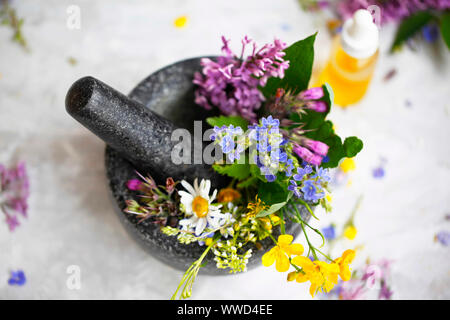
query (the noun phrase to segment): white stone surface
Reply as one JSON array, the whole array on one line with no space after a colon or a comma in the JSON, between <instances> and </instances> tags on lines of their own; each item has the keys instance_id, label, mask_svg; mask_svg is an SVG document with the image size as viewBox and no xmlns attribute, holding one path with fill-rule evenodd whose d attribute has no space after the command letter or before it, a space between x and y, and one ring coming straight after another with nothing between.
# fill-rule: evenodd
<instances>
[{"instance_id":1,"label":"white stone surface","mask_svg":"<svg viewBox=\"0 0 450 320\"><path fill-rule=\"evenodd\" d=\"M113 214L106 185L103 161L104 144L65 113L64 106L65 94L71 83L85 75L95 76L126 94L142 79L159 68L184 58L219 53L221 34L231 38L236 49L243 34L247 34L263 44L276 36L290 43L320 30L316 45L318 66L328 55L330 40L319 16L302 12L295 1L252 0L242 1L191 1L48 0L36 1L13 1L19 15L25 17L24 34L32 51L27 53L9 40L12 30L0 26L0 163L11 164L20 159L27 161L31 184L29 218L12 234L0 223L0 298L63 299L165 299L171 296L182 274L148 256L127 235ZM392 281L395 299L450 299L450 249L432 241L436 232L450 229L450 222L443 217L450 212L449 182L450 178L450 87L450 56L442 44L437 51L421 46L417 52L406 50L393 56L387 53L394 29L388 26L382 32L382 53L370 91L359 105L346 110L336 108L331 115L341 136L357 135L365 141L364 151L356 158L357 170L351 173L352 186L335 189L334 212L313 224L324 227L329 221L341 223L346 219L358 196L363 193L365 199L355 220L359 233L354 241L341 244L335 256L345 247L365 246L354 265L362 264L367 256L376 259L384 257L394 260ZM256 270L235 276L199 276L194 287L193 299L310 299L306 285L286 282L283 274L261 267ZM69 290L66 285L68 265L81 266L82 290ZM81 30L68 30L66 8L72 4L81 7ZM28 281L24 287L7 286L8 272L20 268L25 271ZM380 156L387 159L385 179L375 180L371 170L379 164ZM190 21L184 29L173 28L173 20L180 15L187 15ZM382 78L393 67L399 72L390 82L384 82ZM67 62L69 56L79 61L74 67ZM412 102L410 109L405 106L405 100Z\"/></svg>"}]
</instances>

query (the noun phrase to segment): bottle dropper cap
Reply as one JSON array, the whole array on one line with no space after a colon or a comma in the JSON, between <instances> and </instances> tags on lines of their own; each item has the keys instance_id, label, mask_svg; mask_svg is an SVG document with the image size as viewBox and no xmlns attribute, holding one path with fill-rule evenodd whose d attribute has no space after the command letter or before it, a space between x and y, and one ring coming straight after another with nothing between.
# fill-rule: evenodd
<instances>
[{"instance_id":1,"label":"bottle dropper cap","mask_svg":"<svg viewBox=\"0 0 450 320\"><path fill-rule=\"evenodd\" d=\"M379 35L377 25L373 22L373 18L369 11L363 9L359 9L354 13L353 17L345 21L342 31L341 42L343 50L349 55L355 58L361 59L370 57L377 51L379 43Z\"/></svg>"}]
</instances>

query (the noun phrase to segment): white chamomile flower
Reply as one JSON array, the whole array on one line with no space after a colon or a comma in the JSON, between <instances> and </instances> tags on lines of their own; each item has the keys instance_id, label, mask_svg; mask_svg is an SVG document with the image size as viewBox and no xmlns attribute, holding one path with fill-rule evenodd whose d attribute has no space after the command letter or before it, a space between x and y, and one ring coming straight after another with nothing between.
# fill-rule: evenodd
<instances>
[{"instance_id":1,"label":"white chamomile flower","mask_svg":"<svg viewBox=\"0 0 450 320\"><path fill-rule=\"evenodd\" d=\"M189 192L181 191L178 192L181 198L180 202L183 206L186 215L186 219L183 219L179 222L183 230L194 231L196 236L200 236L208 224L212 228L217 228L217 218L221 213L220 211L221 205L214 205L210 204L216 199L217 190L215 190L211 196L209 194L211 186L210 180L202 179L199 186L197 178L194 181L194 185L192 186L187 182L185 180L181 181L182 186Z\"/></svg>"}]
</instances>

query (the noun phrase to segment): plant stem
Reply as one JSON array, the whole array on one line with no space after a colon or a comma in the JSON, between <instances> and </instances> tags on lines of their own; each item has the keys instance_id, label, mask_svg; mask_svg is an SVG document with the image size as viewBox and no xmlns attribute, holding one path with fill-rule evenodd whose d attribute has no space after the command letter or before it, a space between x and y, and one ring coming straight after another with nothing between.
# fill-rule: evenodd
<instances>
[{"instance_id":1,"label":"plant stem","mask_svg":"<svg viewBox=\"0 0 450 320\"><path fill-rule=\"evenodd\" d=\"M213 245L215 245L219 238L220 237L215 237L211 244L207 247L200 257L190 266L183 276L175 292L171 298L171 300L176 300L178 292L183 285L184 284L183 290L182 290L180 298L186 298L190 297L192 289L193 284L200 268L202 262Z\"/></svg>"},{"instance_id":2,"label":"plant stem","mask_svg":"<svg viewBox=\"0 0 450 320\"><path fill-rule=\"evenodd\" d=\"M308 244L309 249L308 253L308 255L310 250L316 260L318 259L315 250L315 248L310 242L307 234L306 231L303 220L301 219L301 215L296 205L294 205L294 208L297 214L298 219L299 218L302 229L305 236L305 238Z\"/></svg>"},{"instance_id":3,"label":"plant stem","mask_svg":"<svg viewBox=\"0 0 450 320\"><path fill-rule=\"evenodd\" d=\"M284 214L285 210L283 207L280 211L280 225L281 233L284 234L285 234L285 227Z\"/></svg>"},{"instance_id":4,"label":"plant stem","mask_svg":"<svg viewBox=\"0 0 450 320\"><path fill-rule=\"evenodd\" d=\"M319 220L314 214L309 205L304 201L300 199L298 199L299 202L306 207L309 212L315 219ZM294 205L296 208L295 204Z\"/></svg>"}]
</instances>

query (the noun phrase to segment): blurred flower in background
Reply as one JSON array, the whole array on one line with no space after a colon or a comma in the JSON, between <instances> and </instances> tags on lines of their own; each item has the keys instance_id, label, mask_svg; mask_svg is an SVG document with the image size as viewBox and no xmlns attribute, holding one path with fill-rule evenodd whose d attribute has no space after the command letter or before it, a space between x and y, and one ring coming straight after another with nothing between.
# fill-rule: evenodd
<instances>
[{"instance_id":1,"label":"blurred flower in background","mask_svg":"<svg viewBox=\"0 0 450 320\"><path fill-rule=\"evenodd\" d=\"M350 280L345 282L341 282L331 291L325 297L329 299L350 300L361 300L370 299L389 300L392 298L393 292L390 285L390 275L391 261L383 259L373 263L368 260L363 267L354 271Z\"/></svg>"},{"instance_id":2,"label":"blurred flower in background","mask_svg":"<svg viewBox=\"0 0 450 320\"><path fill-rule=\"evenodd\" d=\"M449 246L450 244L450 232L446 231L441 231L435 235L435 241L439 242L440 243L445 246Z\"/></svg>"},{"instance_id":3,"label":"blurred flower in background","mask_svg":"<svg viewBox=\"0 0 450 320\"><path fill-rule=\"evenodd\" d=\"M19 270L15 271L11 271L10 273L10 277L8 280L8 285L13 286L23 286L26 282L26 278L25 274L22 270Z\"/></svg>"},{"instance_id":4,"label":"blurred flower in background","mask_svg":"<svg viewBox=\"0 0 450 320\"><path fill-rule=\"evenodd\" d=\"M366 9L372 12L376 23L380 25L384 25L388 23L393 23L398 24L398 28L391 50L397 50L405 43L414 49L414 43L410 41L417 36L421 35L427 43L432 43L436 42L441 34L444 41L450 50L450 1L446 0L342 0L331 1L305 0L299 0L302 9L314 12L330 9L337 14L342 21L352 17L353 13L360 9ZM328 28L333 35L339 31L339 23L334 19L328 19L327 24Z\"/></svg>"},{"instance_id":5,"label":"blurred flower in background","mask_svg":"<svg viewBox=\"0 0 450 320\"><path fill-rule=\"evenodd\" d=\"M10 1L6 0L0 0L0 25L8 26L12 29L13 33L11 40L17 43L25 49L28 50L27 43L22 33L22 27L25 19L18 17L15 9L10 6Z\"/></svg>"},{"instance_id":6,"label":"blurred flower in background","mask_svg":"<svg viewBox=\"0 0 450 320\"><path fill-rule=\"evenodd\" d=\"M17 166L9 169L0 164L0 208L4 214L10 231L14 231L19 224L18 216L27 217L27 212L28 206L27 201L29 194L29 182L25 164L24 162L20 162Z\"/></svg>"},{"instance_id":7,"label":"blurred flower in background","mask_svg":"<svg viewBox=\"0 0 450 320\"><path fill-rule=\"evenodd\" d=\"M361 9L365 9L372 5L380 6L381 12L381 23L386 23L391 21L398 22L420 11L431 10L443 10L450 9L450 2L445 0L391 0L387 1L383 0L344 0L338 2L337 8L342 17L347 18L351 17L356 10Z\"/></svg>"}]
</instances>

